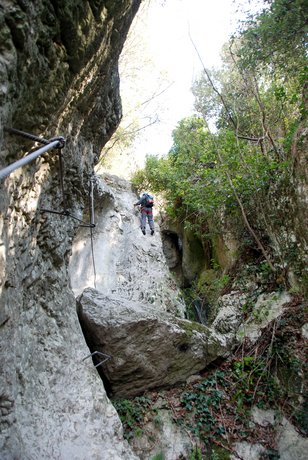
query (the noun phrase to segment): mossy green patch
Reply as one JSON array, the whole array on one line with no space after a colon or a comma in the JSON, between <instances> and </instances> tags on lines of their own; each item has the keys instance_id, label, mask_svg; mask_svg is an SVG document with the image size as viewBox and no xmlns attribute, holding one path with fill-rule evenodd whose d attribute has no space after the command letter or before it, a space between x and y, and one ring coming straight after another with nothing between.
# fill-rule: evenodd
<instances>
[{"instance_id":1,"label":"mossy green patch","mask_svg":"<svg viewBox=\"0 0 308 460\"><path fill-rule=\"evenodd\" d=\"M208 328L205 326L199 323L192 321L185 320L181 319L177 319L177 324L184 330L186 334L189 339L193 336L194 332L202 333L204 334L208 334Z\"/></svg>"}]
</instances>

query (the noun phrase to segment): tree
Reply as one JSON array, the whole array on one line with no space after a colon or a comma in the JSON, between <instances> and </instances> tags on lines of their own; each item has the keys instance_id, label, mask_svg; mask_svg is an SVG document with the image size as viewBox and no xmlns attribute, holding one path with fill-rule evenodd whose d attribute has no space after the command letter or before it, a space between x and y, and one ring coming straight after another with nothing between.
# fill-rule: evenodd
<instances>
[{"instance_id":1,"label":"tree","mask_svg":"<svg viewBox=\"0 0 308 460\"><path fill-rule=\"evenodd\" d=\"M127 164L127 169L129 169L130 156L132 156L134 146L142 132L158 122L164 110L160 97L172 84L169 77L160 69L156 65L150 56L152 56L146 41L148 18L151 13L151 1L147 0L142 3L131 27L122 52L120 57L119 68L121 87L121 94L123 115L119 127L102 151L100 161L105 166L119 158L120 165Z\"/></svg>"},{"instance_id":2,"label":"tree","mask_svg":"<svg viewBox=\"0 0 308 460\"><path fill-rule=\"evenodd\" d=\"M307 64L307 28L308 6L306 0L269 0L264 2L270 6L264 9L262 13L244 22L243 26L239 33L241 40L241 45L238 50L241 65L243 69L267 68L271 73L276 75L282 71L290 75L296 76Z\"/></svg>"}]
</instances>

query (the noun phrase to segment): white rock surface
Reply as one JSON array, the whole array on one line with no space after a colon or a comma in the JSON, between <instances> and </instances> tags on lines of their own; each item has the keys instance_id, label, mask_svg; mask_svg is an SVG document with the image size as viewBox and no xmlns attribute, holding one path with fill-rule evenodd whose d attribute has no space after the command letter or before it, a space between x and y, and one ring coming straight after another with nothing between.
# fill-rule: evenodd
<instances>
[{"instance_id":1,"label":"white rock surface","mask_svg":"<svg viewBox=\"0 0 308 460\"><path fill-rule=\"evenodd\" d=\"M230 460L238 460L239 458L242 460L261 460L263 455L266 451L265 447L260 444L251 444L247 442L242 442L238 443L235 443L232 448L236 451L237 455L233 455L233 453L230 457Z\"/></svg>"},{"instance_id":2,"label":"white rock surface","mask_svg":"<svg viewBox=\"0 0 308 460\"><path fill-rule=\"evenodd\" d=\"M145 424L142 435L139 437L135 437L132 444L134 450L141 460L147 460L152 459L155 455L164 454L164 460L174 460L182 458L189 458L192 448L192 442L187 433L176 425L173 420L169 411L159 408L159 414L156 421L152 421ZM152 438L160 440L155 443L151 442Z\"/></svg>"},{"instance_id":3,"label":"white rock surface","mask_svg":"<svg viewBox=\"0 0 308 460\"><path fill-rule=\"evenodd\" d=\"M232 292L221 297L219 301L219 308L218 313L212 325L213 328L222 334L227 334L231 333L234 335L235 331L236 332L241 321L242 313L242 307L246 300L246 295L240 292L236 291L232 291Z\"/></svg>"},{"instance_id":4,"label":"white rock surface","mask_svg":"<svg viewBox=\"0 0 308 460\"><path fill-rule=\"evenodd\" d=\"M294 427L287 419L283 418L280 424L278 431L278 448L280 457L280 460L306 460L308 451L308 439L303 437L296 431Z\"/></svg>"},{"instance_id":5,"label":"white rock surface","mask_svg":"<svg viewBox=\"0 0 308 460\"><path fill-rule=\"evenodd\" d=\"M148 225L145 237L141 232L139 218L140 212L132 206L139 199L133 191L130 183L115 176L105 174L99 184L99 195L96 199L95 219L96 227L93 231L93 244L96 273L96 281L94 275L89 229L81 229L74 242L70 264L70 272L72 289L77 296L87 287L93 287L107 295L114 294L122 296L127 299L149 304L156 308L183 316L185 307L179 296L179 292L174 280L171 276L163 253L158 224L155 223L155 234L151 237Z\"/></svg>"},{"instance_id":6,"label":"white rock surface","mask_svg":"<svg viewBox=\"0 0 308 460\"><path fill-rule=\"evenodd\" d=\"M244 337L248 337L253 344L261 335L263 327L264 328L274 319L278 318L282 314L284 305L292 300L288 292L273 292L271 293L261 294L257 300L253 310L253 313L247 321L238 329L237 336L238 340L242 341Z\"/></svg>"},{"instance_id":7,"label":"white rock surface","mask_svg":"<svg viewBox=\"0 0 308 460\"><path fill-rule=\"evenodd\" d=\"M302 334L304 338L308 339L308 323L305 323L302 328Z\"/></svg>"},{"instance_id":8,"label":"white rock surface","mask_svg":"<svg viewBox=\"0 0 308 460\"><path fill-rule=\"evenodd\" d=\"M259 425L264 427L275 424L277 418L277 414L276 411L272 410L266 410L260 409L256 406L254 406L251 413L253 421Z\"/></svg>"},{"instance_id":9,"label":"white rock surface","mask_svg":"<svg viewBox=\"0 0 308 460\"><path fill-rule=\"evenodd\" d=\"M308 444L308 439L302 436L288 420L284 417L281 418L280 414L273 410L264 410L260 409L255 406L252 410L252 420L259 425L265 427L270 426L274 426L276 435L277 449L280 460L304 460L307 458ZM240 443L237 443L233 446L240 457L244 460L251 460L249 459L260 460L263 458L261 454L267 450L258 444L254 445L244 442ZM231 460L235 460L237 458L231 455Z\"/></svg>"}]
</instances>

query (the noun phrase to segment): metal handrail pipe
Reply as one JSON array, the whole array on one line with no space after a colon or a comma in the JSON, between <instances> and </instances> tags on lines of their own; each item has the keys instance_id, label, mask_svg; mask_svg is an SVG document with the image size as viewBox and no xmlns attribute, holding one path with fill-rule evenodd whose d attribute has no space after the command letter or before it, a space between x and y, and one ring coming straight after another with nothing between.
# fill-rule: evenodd
<instances>
[{"instance_id":1,"label":"metal handrail pipe","mask_svg":"<svg viewBox=\"0 0 308 460\"><path fill-rule=\"evenodd\" d=\"M4 179L6 177L14 171L19 168L29 163L46 152L54 148L58 148L61 146L61 142L58 140L54 140L48 144L29 154L23 158L15 162L1 170L0 171L0 180Z\"/></svg>"}]
</instances>

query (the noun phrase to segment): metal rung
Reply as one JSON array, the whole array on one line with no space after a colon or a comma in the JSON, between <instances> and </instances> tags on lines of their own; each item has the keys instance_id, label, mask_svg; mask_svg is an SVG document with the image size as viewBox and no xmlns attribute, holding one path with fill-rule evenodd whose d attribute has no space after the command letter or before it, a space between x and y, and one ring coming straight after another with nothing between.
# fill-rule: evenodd
<instances>
[{"instance_id":1,"label":"metal rung","mask_svg":"<svg viewBox=\"0 0 308 460\"><path fill-rule=\"evenodd\" d=\"M98 355L103 356L106 358L97 364L93 366L95 366L95 368L107 361L109 359L111 359L111 356L98 351L94 351L94 352L90 354L84 358L83 358L82 362L83 361L89 358L89 357L93 357L94 355Z\"/></svg>"}]
</instances>

